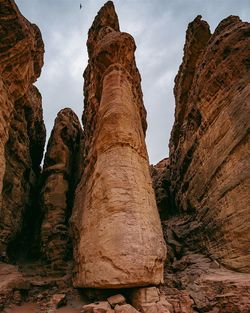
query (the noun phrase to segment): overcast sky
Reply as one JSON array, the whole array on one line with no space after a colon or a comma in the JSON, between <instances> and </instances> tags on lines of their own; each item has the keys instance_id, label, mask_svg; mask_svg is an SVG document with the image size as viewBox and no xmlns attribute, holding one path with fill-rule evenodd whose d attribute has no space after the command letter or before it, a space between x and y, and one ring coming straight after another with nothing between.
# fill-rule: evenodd
<instances>
[{"instance_id":1,"label":"overcast sky","mask_svg":"<svg viewBox=\"0 0 250 313\"><path fill-rule=\"evenodd\" d=\"M148 127L146 140L151 164L156 163L168 155L168 142L174 118L174 102L173 93L174 79L182 59L185 34L188 23L200 14L209 24L212 32L222 19L230 15L239 15L243 21L250 21L250 7L249 0L113 0L119 19L121 31L130 33L135 39L137 47L136 56L136 62L142 77L142 86L144 97L144 102L148 115ZM72 108L81 119L83 107L83 80L82 75L88 60L86 47L87 33L97 13L106 0L16 0L17 5L24 16L38 25L41 31L45 45L45 62L41 76L36 84L42 94L44 115L48 137L57 113L61 108L68 107ZM82 8L80 11L80 3L82 3Z\"/></svg>"}]
</instances>

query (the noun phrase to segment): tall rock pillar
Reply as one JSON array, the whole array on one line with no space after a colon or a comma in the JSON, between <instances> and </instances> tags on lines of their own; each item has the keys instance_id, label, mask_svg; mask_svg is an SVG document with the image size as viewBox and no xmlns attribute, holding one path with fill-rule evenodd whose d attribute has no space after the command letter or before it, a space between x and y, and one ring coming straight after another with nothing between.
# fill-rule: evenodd
<instances>
[{"instance_id":1,"label":"tall rock pillar","mask_svg":"<svg viewBox=\"0 0 250 313\"><path fill-rule=\"evenodd\" d=\"M68 222L71 215L74 191L79 174L78 162L82 131L80 123L75 113L70 108L65 108L58 113L48 144L43 169L41 197L42 210L44 215L43 221L41 228L42 253L44 258L51 266L56 271L64 271L67 266L67 261L71 258L72 250L72 245L69 231Z\"/></svg>"},{"instance_id":2,"label":"tall rock pillar","mask_svg":"<svg viewBox=\"0 0 250 313\"><path fill-rule=\"evenodd\" d=\"M75 241L74 254L76 265L76 275L74 283L76 287L117 288L151 285L161 283L163 279L163 268L166 252L149 171L149 163L145 144L146 114L143 104L139 73L135 63L134 53L136 48L133 38L128 34L120 32L117 16L113 4L110 0L102 8L97 15L89 32L88 41L89 63L84 74L85 82L84 90L85 96L85 106L83 115L84 133L84 163L83 175L76 191L72 222Z\"/></svg>"}]
</instances>

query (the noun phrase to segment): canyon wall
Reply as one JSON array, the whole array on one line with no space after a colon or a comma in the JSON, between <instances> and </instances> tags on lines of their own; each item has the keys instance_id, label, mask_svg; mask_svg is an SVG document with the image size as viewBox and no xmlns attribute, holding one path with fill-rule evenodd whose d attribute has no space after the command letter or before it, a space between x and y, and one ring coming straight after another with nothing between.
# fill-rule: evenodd
<instances>
[{"instance_id":1,"label":"canyon wall","mask_svg":"<svg viewBox=\"0 0 250 313\"><path fill-rule=\"evenodd\" d=\"M89 62L84 74L85 81L84 86L85 103L83 116L84 134L83 144L84 148L83 155L84 168L82 177L76 191L72 220L73 232L75 244L74 257L76 264L76 276L73 284L77 287L112 288L129 287L158 284L163 281L163 269L166 251L150 177L148 158L145 143L146 115L142 100L142 94L140 84L140 76L134 60L135 44L133 38L128 34L119 31L119 26L113 3L109 0L99 12L90 29L87 43L89 55Z\"/></svg>"},{"instance_id":2,"label":"canyon wall","mask_svg":"<svg viewBox=\"0 0 250 313\"><path fill-rule=\"evenodd\" d=\"M249 213L250 208L249 185L250 170L249 151L250 91L249 59L250 53L250 25L240 21L238 17L231 16L222 21L212 35L207 23L198 16L187 28L183 60L176 77L174 90L176 103L175 120L171 135L170 146L170 156L150 168L158 207L162 220L164 238L167 244L168 254L165 266L164 284L161 288L167 299L173 306L173 312L249 312L250 303L249 298L250 279L249 268Z\"/></svg>"},{"instance_id":3,"label":"canyon wall","mask_svg":"<svg viewBox=\"0 0 250 313\"><path fill-rule=\"evenodd\" d=\"M188 27L184 52L183 62L176 77L174 90L176 101L175 121L171 135L170 146L170 171L171 191L175 199L175 205L180 213L187 213L192 216L194 222L190 228L189 240L196 239L196 244L220 263L229 268L244 272L249 272L250 256L248 251L250 239L249 220L250 213L249 198L250 176L249 148L250 94L249 52L250 42L250 24L242 22L238 17L231 16L223 20L211 36L208 25L199 15Z\"/></svg>"},{"instance_id":4,"label":"canyon wall","mask_svg":"<svg viewBox=\"0 0 250 313\"><path fill-rule=\"evenodd\" d=\"M25 239L27 229L25 223L40 213L32 211L33 199L36 198L38 179L45 140L45 128L42 115L41 97L37 89L32 85L39 76L43 62L44 47L40 32L36 25L29 23L21 14L13 1L7 0L0 0L0 54L1 58L0 65L0 132L1 136L0 151L0 254L9 249L8 253L15 258L21 248L21 241Z\"/></svg>"}]
</instances>

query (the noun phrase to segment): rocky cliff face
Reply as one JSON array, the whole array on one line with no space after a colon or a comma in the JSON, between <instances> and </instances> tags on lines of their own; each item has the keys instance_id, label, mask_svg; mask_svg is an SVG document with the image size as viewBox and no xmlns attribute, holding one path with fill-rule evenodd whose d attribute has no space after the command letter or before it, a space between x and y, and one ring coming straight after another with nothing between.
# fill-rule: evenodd
<instances>
[{"instance_id":1,"label":"rocky cliff face","mask_svg":"<svg viewBox=\"0 0 250 313\"><path fill-rule=\"evenodd\" d=\"M250 31L250 25L241 21L238 17L231 16L222 21L211 37L207 24L198 17L188 27L183 61L176 79L175 91L176 103L175 121L170 142L170 180L176 203L180 212L186 212L193 215L197 225L194 235L200 237L199 247L206 250L218 261L227 267L244 272L249 272L250 257L248 252L249 234L249 201L250 173L249 152L250 90L249 59Z\"/></svg>"},{"instance_id":2,"label":"rocky cliff face","mask_svg":"<svg viewBox=\"0 0 250 313\"><path fill-rule=\"evenodd\" d=\"M38 91L32 84L40 74L41 68L43 64L43 56L44 50L42 38L39 30L36 25L29 23L20 13L14 2L9 0L0 0L0 53L1 57L0 66L0 104L1 108L0 117L0 132L1 136L0 149L0 191L1 195L0 210L0 251L1 253L7 249L10 255L14 252L18 254L17 248L21 243L25 236L25 224L34 212L31 212L32 200L37 192L37 180L39 173L39 167L42 157L45 138L45 129L42 116L41 96Z\"/></svg>"},{"instance_id":3,"label":"rocky cliff face","mask_svg":"<svg viewBox=\"0 0 250 313\"><path fill-rule=\"evenodd\" d=\"M72 242L69 230L69 219L71 215L74 198L74 193L79 173L79 159L80 145L82 137L82 131L80 123L74 112L70 109L63 109L58 114L48 144L44 162L43 173L42 192L41 190L42 201L43 221L41 229L42 251L45 258L52 266L54 270L60 270L65 269L68 260L72 258Z\"/></svg>"},{"instance_id":4,"label":"rocky cliff face","mask_svg":"<svg viewBox=\"0 0 250 313\"><path fill-rule=\"evenodd\" d=\"M231 16L221 22L213 34L210 33L208 24L198 16L188 27L182 65L175 80L175 94L176 102L175 121L171 136L169 160L164 159L152 168L151 174L153 179L158 208L163 219L164 236L168 249L168 257L165 268L165 285L161 288L168 300L173 306L175 312L248 312L250 305L248 296L250 284L249 263L249 225L248 221L249 211L249 143L250 85L249 66L250 24L241 22L237 17Z\"/></svg>"},{"instance_id":5,"label":"rocky cliff face","mask_svg":"<svg viewBox=\"0 0 250 313\"><path fill-rule=\"evenodd\" d=\"M144 138L146 129L145 112L140 84L140 76L136 67L134 56L135 46L133 38L128 34L120 32L117 18L112 2L108 1L98 14L89 32L88 42L89 64L84 74L85 82L84 88L85 98L85 105L83 117L84 131L84 171L76 192L72 221L74 231L76 271L75 286L80 287L111 288L128 287L159 284L162 280L165 250L159 216L157 210L150 177L148 159Z\"/></svg>"},{"instance_id":6,"label":"rocky cliff face","mask_svg":"<svg viewBox=\"0 0 250 313\"><path fill-rule=\"evenodd\" d=\"M8 243L8 253L11 258L15 260L19 253L23 254L27 248L31 248L31 237L34 236L38 228L40 215L37 199L39 193L38 188L38 181L40 174L40 164L43 153L43 149L45 141L45 130L42 113L41 96L36 87L31 86L26 94L15 103L12 120L9 131L9 138L5 146L6 167L3 182L1 221L3 228L1 234L2 240L6 240L6 246Z\"/></svg>"}]
</instances>

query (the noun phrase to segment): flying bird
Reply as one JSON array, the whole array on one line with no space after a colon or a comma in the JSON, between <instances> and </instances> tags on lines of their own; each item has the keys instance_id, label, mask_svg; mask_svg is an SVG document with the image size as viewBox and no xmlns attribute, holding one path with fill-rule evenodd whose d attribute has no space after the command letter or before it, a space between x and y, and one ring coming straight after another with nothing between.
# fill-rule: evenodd
<instances>
[{"instance_id":1,"label":"flying bird","mask_svg":"<svg viewBox=\"0 0 250 313\"><path fill-rule=\"evenodd\" d=\"M82 9L82 4L80 2L80 9Z\"/></svg>"}]
</instances>

